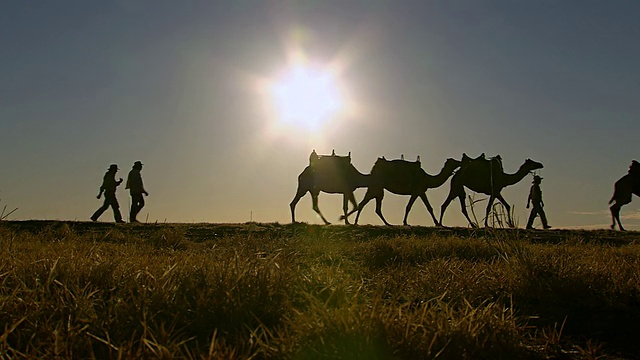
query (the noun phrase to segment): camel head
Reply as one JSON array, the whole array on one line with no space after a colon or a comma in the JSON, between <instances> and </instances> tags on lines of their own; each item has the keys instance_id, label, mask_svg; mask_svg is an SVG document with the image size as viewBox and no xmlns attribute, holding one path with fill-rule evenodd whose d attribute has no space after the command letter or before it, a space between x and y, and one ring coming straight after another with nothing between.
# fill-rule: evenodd
<instances>
[{"instance_id":1,"label":"camel head","mask_svg":"<svg viewBox=\"0 0 640 360\"><path fill-rule=\"evenodd\" d=\"M383 156L378 158L377 157L376 163L373 165L375 166L375 164L378 164L385 163L389 161Z\"/></svg>"},{"instance_id":2,"label":"camel head","mask_svg":"<svg viewBox=\"0 0 640 360\"><path fill-rule=\"evenodd\" d=\"M530 172L531 171L544 168L543 167L543 164L532 160L530 159L526 159L525 163L523 164L522 168L525 169Z\"/></svg>"},{"instance_id":3,"label":"camel head","mask_svg":"<svg viewBox=\"0 0 640 360\"><path fill-rule=\"evenodd\" d=\"M446 169L448 169L452 171L461 166L462 164L462 162L452 158L448 158L445 163L443 168Z\"/></svg>"}]
</instances>

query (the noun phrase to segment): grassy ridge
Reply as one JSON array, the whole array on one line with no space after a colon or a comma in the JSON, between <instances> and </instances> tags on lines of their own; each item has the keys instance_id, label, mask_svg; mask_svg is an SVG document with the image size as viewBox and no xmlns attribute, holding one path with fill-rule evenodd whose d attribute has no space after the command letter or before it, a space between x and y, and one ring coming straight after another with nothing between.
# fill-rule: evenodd
<instances>
[{"instance_id":1,"label":"grassy ridge","mask_svg":"<svg viewBox=\"0 0 640 360\"><path fill-rule=\"evenodd\" d=\"M635 358L640 352L640 247L637 233L549 231L545 232L458 229L363 227L262 224L211 224L125 225L49 222L1 222L0 231L0 356L60 358L174 357L183 358L388 359L533 358Z\"/></svg>"}]
</instances>

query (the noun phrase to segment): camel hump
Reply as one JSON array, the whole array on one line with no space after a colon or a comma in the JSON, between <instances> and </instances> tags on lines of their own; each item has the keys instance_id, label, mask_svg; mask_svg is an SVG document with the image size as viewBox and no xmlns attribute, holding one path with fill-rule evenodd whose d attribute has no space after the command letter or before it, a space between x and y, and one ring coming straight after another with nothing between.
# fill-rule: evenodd
<instances>
[{"instance_id":1,"label":"camel hump","mask_svg":"<svg viewBox=\"0 0 640 360\"><path fill-rule=\"evenodd\" d=\"M483 163L491 163L498 164L502 167L502 157L499 155L487 158L485 154L485 153L480 154L478 157L474 158L469 157L466 153L463 153L462 158L462 163L478 162Z\"/></svg>"},{"instance_id":2,"label":"camel hump","mask_svg":"<svg viewBox=\"0 0 640 360\"><path fill-rule=\"evenodd\" d=\"M489 161L492 162L493 165L497 165L501 171L503 168L502 157L499 155L489 158Z\"/></svg>"},{"instance_id":3,"label":"camel hump","mask_svg":"<svg viewBox=\"0 0 640 360\"><path fill-rule=\"evenodd\" d=\"M420 161L418 160L414 161L410 161L402 159L396 159L392 160L386 160L387 162L397 164L403 164L406 166L420 166Z\"/></svg>"},{"instance_id":4,"label":"camel hump","mask_svg":"<svg viewBox=\"0 0 640 360\"><path fill-rule=\"evenodd\" d=\"M474 161L487 161L486 156L485 158L485 153L480 154L478 157L474 158L469 157L466 153L463 153L462 158L462 162L465 163L471 162Z\"/></svg>"},{"instance_id":5,"label":"camel hump","mask_svg":"<svg viewBox=\"0 0 640 360\"><path fill-rule=\"evenodd\" d=\"M420 157L418 156L416 161L411 161L405 160L403 155L402 154L400 159L392 159L390 160L385 158L385 156L379 157L376 162L377 163L384 163L403 164L411 164L415 165L416 164L420 165Z\"/></svg>"},{"instance_id":6,"label":"camel hump","mask_svg":"<svg viewBox=\"0 0 640 360\"><path fill-rule=\"evenodd\" d=\"M335 164L344 165L344 164L351 165L351 152L346 156L335 155L335 151L332 151L332 155L321 155L316 158L313 165L316 166L321 166L330 164L337 165Z\"/></svg>"},{"instance_id":7,"label":"camel hump","mask_svg":"<svg viewBox=\"0 0 640 360\"><path fill-rule=\"evenodd\" d=\"M329 164L351 164L351 152L349 152L347 156L340 156L335 154L335 150L332 150L332 155L318 155L314 149L309 157L309 165L315 168Z\"/></svg>"},{"instance_id":8,"label":"camel hump","mask_svg":"<svg viewBox=\"0 0 640 360\"><path fill-rule=\"evenodd\" d=\"M484 153L475 158L472 158L463 153L461 162L461 166L466 169L487 169L483 171L489 171L497 173L500 172L504 172L503 167L502 161L502 157L499 155L487 158Z\"/></svg>"},{"instance_id":9,"label":"camel hump","mask_svg":"<svg viewBox=\"0 0 640 360\"><path fill-rule=\"evenodd\" d=\"M413 173L421 170L421 165L419 160L415 161L410 161L399 159L388 160L383 157L380 158L379 157L371 171L372 174L381 173Z\"/></svg>"},{"instance_id":10,"label":"camel hump","mask_svg":"<svg viewBox=\"0 0 640 360\"><path fill-rule=\"evenodd\" d=\"M635 177L640 177L640 164L638 161L634 160L632 160L628 173Z\"/></svg>"}]
</instances>

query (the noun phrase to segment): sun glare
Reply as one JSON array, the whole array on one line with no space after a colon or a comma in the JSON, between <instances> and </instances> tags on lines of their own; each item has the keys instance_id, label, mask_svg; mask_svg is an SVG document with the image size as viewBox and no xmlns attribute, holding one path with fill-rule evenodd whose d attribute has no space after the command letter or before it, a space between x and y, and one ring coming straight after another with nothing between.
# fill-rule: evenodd
<instances>
[{"instance_id":1,"label":"sun glare","mask_svg":"<svg viewBox=\"0 0 640 360\"><path fill-rule=\"evenodd\" d=\"M333 75L328 71L321 71L308 67L299 66L292 69L279 78L275 80L271 88L271 93L281 122L294 125L312 130L317 130L342 108L342 101L339 88Z\"/></svg>"}]
</instances>

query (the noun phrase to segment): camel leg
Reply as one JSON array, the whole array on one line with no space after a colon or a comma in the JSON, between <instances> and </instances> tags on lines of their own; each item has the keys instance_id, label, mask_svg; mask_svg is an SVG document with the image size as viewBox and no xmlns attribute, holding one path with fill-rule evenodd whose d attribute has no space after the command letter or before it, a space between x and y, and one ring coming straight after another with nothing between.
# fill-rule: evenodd
<instances>
[{"instance_id":1,"label":"camel leg","mask_svg":"<svg viewBox=\"0 0 640 360\"><path fill-rule=\"evenodd\" d=\"M422 194L421 193L420 197L423 202L424 203L434 222L435 226L440 226L434 214L433 209L429 202L427 197L426 192Z\"/></svg>"},{"instance_id":2,"label":"camel leg","mask_svg":"<svg viewBox=\"0 0 640 360\"><path fill-rule=\"evenodd\" d=\"M347 213L347 217L354 213L358 211L358 204L356 200L353 192L350 192L349 195L349 200L353 206L353 209Z\"/></svg>"},{"instance_id":3,"label":"camel leg","mask_svg":"<svg viewBox=\"0 0 640 360\"><path fill-rule=\"evenodd\" d=\"M308 190L304 190L299 187L294 198L290 204L292 223L295 223L295 208L300 199L306 194Z\"/></svg>"},{"instance_id":4,"label":"camel leg","mask_svg":"<svg viewBox=\"0 0 640 360\"><path fill-rule=\"evenodd\" d=\"M465 193L463 188L462 194L458 195L458 197L461 207L461 211L468 221L471 227L476 228L479 226L473 222L470 218L467 211L465 197L466 199L466 191Z\"/></svg>"},{"instance_id":5,"label":"camel leg","mask_svg":"<svg viewBox=\"0 0 640 360\"><path fill-rule=\"evenodd\" d=\"M501 194L498 194L496 198L502 203L505 208L507 212L507 216L508 226L512 228L514 227L513 219L511 217L511 207L506 201Z\"/></svg>"},{"instance_id":6,"label":"camel leg","mask_svg":"<svg viewBox=\"0 0 640 360\"><path fill-rule=\"evenodd\" d=\"M373 188L368 188L368 189L363 199L360 203L357 208L357 213L356 218L354 224L358 225L358 222L361 212L368 203L371 200L377 197L376 195L380 193L376 190L371 189Z\"/></svg>"},{"instance_id":7,"label":"camel leg","mask_svg":"<svg viewBox=\"0 0 640 360\"><path fill-rule=\"evenodd\" d=\"M616 200L615 202L610 208L612 214L612 218L613 222L612 221L611 229L615 230L615 226L617 221L618 226L621 231L625 231L625 230L621 223L620 218L620 210L622 206L630 202L630 201L626 202L624 201Z\"/></svg>"},{"instance_id":8,"label":"camel leg","mask_svg":"<svg viewBox=\"0 0 640 360\"><path fill-rule=\"evenodd\" d=\"M612 214L613 222L611 228L615 230L615 225L617 221L620 230L625 232L625 230L621 223L620 218L620 213L621 207L631 202L631 195L630 193L628 197L625 196L623 197L618 196L613 198L614 204L610 208Z\"/></svg>"},{"instance_id":9,"label":"camel leg","mask_svg":"<svg viewBox=\"0 0 640 360\"><path fill-rule=\"evenodd\" d=\"M385 225L390 226L391 226L391 224L387 222L383 215L382 210L381 211L382 206L383 194L382 196L376 197L376 209L375 211L377 215L381 218Z\"/></svg>"},{"instance_id":10,"label":"camel leg","mask_svg":"<svg viewBox=\"0 0 640 360\"><path fill-rule=\"evenodd\" d=\"M358 210L358 205L355 199L353 192L348 192L350 193L345 193L343 196L343 209L344 215L340 217L345 220L345 224L349 225L348 217L352 214ZM348 203L350 202L352 203L354 207L352 211L348 212Z\"/></svg>"},{"instance_id":11,"label":"camel leg","mask_svg":"<svg viewBox=\"0 0 640 360\"><path fill-rule=\"evenodd\" d=\"M403 225L407 226L408 225L407 221L408 217L408 215L414 203L418 197L417 195L411 195L410 199L406 206L405 213L403 221Z\"/></svg>"},{"instance_id":12,"label":"camel leg","mask_svg":"<svg viewBox=\"0 0 640 360\"><path fill-rule=\"evenodd\" d=\"M318 206L318 197L319 193L315 192L316 193L313 192L311 193L313 205L313 210L321 217L325 224L325 225L329 225L331 223L329 222L328 222L321 212Z\"/></svg>"},{"instance_id":13,"label":"camel leg","mask_svg":"<svg viewBox=\"0 0 640 360\"><path fill-rule=\"evenodd\" d=\"M489 214L490 214L493 203L496 197L493 195L491 195L488 202L485 215L484 224L485 227L488 227L488 222Z\"/></svg>"},{"instance_id":14,"label":"camel leg","mask_svg":"<svg viewBox=\"0 0 640 360\"><path fill-rule=\"evenodd\" d=\"M612 216L612 222L611 229L615 231L616 221L619 225L620 230L624 230L620 222L619 216L620 212L620 206L616 203L610 207L610 209Z\"/></svg>"},{"instance_id":15,"label":"camel leg","mask_svg":"<svg viewBox=\"0 0 640 360\"><path fill-rule=\"evenodd\" d=\"M355 218L354 224L358 225L358 222L361 212L368 202L372 199L373 199L373 196L370 196L370 192L368 191L365 196L364 198L358 206L357 211L356 220Z\"/></svg>"},{"instance_id":16,"label":"camel leg","mask_svg":"<svg viewBox=\"0 0 640 360\"><path fill-rule=\"evenodd\" d=\"M452 201L457 197L456 192L452 186L450 189L449 196L448 194L447 198L441 206L441 213L439 223L438 221L439 226L442 226L443 217L447 208L451 202ZM463 191L464 193L464 188Z\"/></svg>"}]
</instances>

